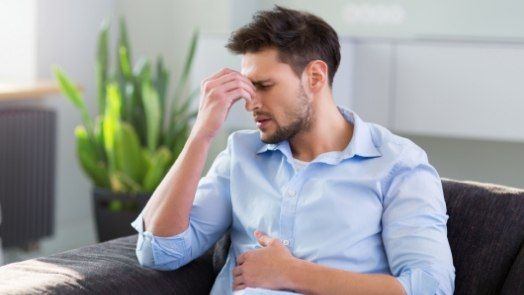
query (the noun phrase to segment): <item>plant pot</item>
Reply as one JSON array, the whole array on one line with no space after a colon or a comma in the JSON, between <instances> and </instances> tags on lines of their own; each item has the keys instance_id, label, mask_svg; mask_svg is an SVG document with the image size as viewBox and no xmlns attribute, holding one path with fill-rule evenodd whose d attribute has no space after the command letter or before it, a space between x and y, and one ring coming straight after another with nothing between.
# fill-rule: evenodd
<instances>
[{"instance_id":1,"label":"plant pot","mask_svg":"<svg viewBox=\"0 0 524 295\"><path fill-rule=\"evenodd\" d=\"M109 190L95 187L93 190L93 198L98 242L102 242L117 238L134 234L136 231L132 228L130 224L138 215L145 206L151 194L141 193L136 194L130 193L116 193Z\"/></svg>"}]
</instances>

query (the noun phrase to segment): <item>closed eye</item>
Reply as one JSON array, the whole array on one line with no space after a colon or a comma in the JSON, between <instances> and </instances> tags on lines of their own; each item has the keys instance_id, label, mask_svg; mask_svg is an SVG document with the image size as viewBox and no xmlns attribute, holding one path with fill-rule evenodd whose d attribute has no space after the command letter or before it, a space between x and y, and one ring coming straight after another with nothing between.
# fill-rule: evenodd
<instances>
[{"instance_id":1,"label":"closed eye","mask_svg":"<svg viewBox=\"0 0 524 295\"><path fill-rule=\"evenodd\" d=\"M257 90L264 91L265 91L272 87L274 85L263 85L257 84L259 85L256 85Z\"/></svg>"}]
</instances>

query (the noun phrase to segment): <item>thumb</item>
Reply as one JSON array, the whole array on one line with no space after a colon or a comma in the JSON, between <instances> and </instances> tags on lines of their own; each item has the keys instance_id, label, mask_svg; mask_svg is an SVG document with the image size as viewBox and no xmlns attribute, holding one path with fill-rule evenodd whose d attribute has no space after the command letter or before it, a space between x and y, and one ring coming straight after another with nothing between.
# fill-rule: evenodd
<instances>
[{"instance_id":1,"label":"thumb","mask_svg":"<svg viewBox=\"0 0 524 295\"><path fill-rule=\"evenodd\" d=\"M272 242L273 238L270 237L266 235L260 231L259 230L255 230L254 234L259 244L264 247L267 246Z\"/></svg>"}]
</instances>

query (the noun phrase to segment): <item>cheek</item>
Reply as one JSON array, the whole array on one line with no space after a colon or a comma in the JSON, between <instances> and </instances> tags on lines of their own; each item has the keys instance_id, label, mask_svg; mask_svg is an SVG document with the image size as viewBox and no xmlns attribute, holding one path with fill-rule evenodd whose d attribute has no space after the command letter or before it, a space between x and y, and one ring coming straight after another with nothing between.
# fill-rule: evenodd
<instances>
[{"instance_id":1,"label":"cheek","mask_svg":"<svg viewBox=\"0 0 524 295\"><path fill-rule=\"evenodd\" d=\"M277 126L282 126L286 123L289 118L290 111L295 110L297 107L298 100L296 92L293 91L293 87L284 88L280 87L278 88L274 88L260 95L263 106L262 108L271 114Z\"/></svg>"}]
</instances>

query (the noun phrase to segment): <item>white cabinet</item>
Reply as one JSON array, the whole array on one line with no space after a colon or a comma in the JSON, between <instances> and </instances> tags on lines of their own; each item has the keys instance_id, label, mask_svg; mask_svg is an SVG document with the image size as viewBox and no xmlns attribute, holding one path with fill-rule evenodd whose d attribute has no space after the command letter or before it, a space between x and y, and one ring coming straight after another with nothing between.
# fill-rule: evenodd
<instances>
[{"instance_id":1,"label":"white cabinet","mask_svg":"<svg viewBox=\"0 0 524 295\"><path fill-rule=\"evenodd\" d=\"M354 102L353 107L356 112L366 121L377 123L384 126L390 126L392 104L390 100L391 86L392 88L391 77L393 46L391 43L383 41L375 41L367 42L355 41L354 60Z\"/></svg>"},{"instance_id":2,"label":"white cabinet","mask_svg":"<svg viewBox=\"0 0 524 295\"><path fill-rule=\"evenodd\" d=\"M393 102L393 129L402 132L453 137L524 141L524 45L506 44L448 43L421 42L417 43L398 44L395 51L395 66L392 73L395 86L390 96Z\"/></svg>"},{"instance_id":3,"label":"white cabinet","mask_svg":"<svg viewBox=\"0 0 524 295\"><path fill-rule=\"evenodd\" d=\"M513 141L524 141L524 59L524 44L484 42L382 40L360 39L355 44L355 62L354 101L355 109L365 120L375 122L385 126L396 132L411 134L447 137Z\"/></svg>"}]
</instances>

